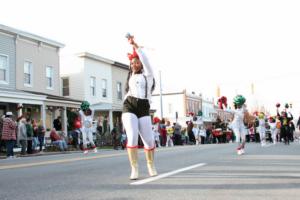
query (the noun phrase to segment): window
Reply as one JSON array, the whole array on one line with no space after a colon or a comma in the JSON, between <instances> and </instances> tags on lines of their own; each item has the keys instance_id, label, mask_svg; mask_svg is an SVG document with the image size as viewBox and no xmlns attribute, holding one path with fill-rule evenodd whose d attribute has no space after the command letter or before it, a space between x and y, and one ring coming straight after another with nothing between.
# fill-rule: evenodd
<instances>
[{"instance_id":1,"label":"window","mask_svg":"<svg viewBox=\"0 0 300 200\"><path fill-rule=\"evenodd\" d=\"M47 88L52 89L53 89L53 67L49 66L47 66L46 69L46 74L47 84Z\"/></svg>"},{"instance_id":2,"label":"window","mask_svg":"<svg viewBox=\"0 0 300 200\"><path fill-rule=\"evenodd\" d=\"M96 78L94 77L90 77L90 92L91 96L95 96L96 94Z\"/></svg>"},{"instance_id":3,"label":"window","mask_svg":"<svg viewBox=\"0 0 300 200\"><path fill-rule=\"evenodd\" d=\"M102 97L107 97L107 80L106 79L102 79Z\"/></svg>"},{"instance_id":4,"label":"window","mask_svg":"<svg viewBox=\"0 0 300 200\"><path fill-rule=\"evenodd\" d=\"M1 83L5 82L8 82L8 56L2 55L0 55L0 83L3 82Z\"/></svg>"},{"instance_id":5,"label":"window","mask_svg":"<svg viewBox=\"0 0 300 200\"><path fill-rule=\"evenodd\" d=\"M62 86L63 84L62 92L63 94L61 95L65 96L69 96L69 78L68 77L66 78L62 78Z\"/></svg>"},{"instance_id":6,"label":"window","mask_svg":"<svg viewBox=\"0 0 300 200\"><path fill-rule=\"evenodd\" d=\"M117 96L118 100L122 100L122 83L121 82L117 82Z\"/></svg>"},{"instance_id":7,"label":"window","mask_svg":"<svg viewBox=\"0 0 300 200\"><path fill-rule=\"evenodd\" d=\"M25 61L24 64L24 85L31 86L32 84L32 63L28 61Z\"/></svg>"}]
</instances>

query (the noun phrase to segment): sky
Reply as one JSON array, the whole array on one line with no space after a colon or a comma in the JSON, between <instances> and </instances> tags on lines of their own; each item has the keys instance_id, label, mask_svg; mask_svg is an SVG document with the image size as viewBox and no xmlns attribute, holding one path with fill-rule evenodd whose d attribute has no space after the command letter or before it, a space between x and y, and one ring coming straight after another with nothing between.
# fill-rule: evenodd
<instances>
[{"instance_id":1,"label":"sky","mask_svg":"<svg viewBox=\"0 0 300 200\"><path fill-rule=\"evenodd\" d=\"M249 1L239 0L76 0L10 0L1 2L0 24L9 26L45 37L62 43L66 45L61 52L61 57L78 52L88 52L123 63L128 65L127 52L132 51L124 35L128 32L134 35L138 44L145 47L154 65L157 80L161 71L162 86L163 92L177 92L185 89L201 94L206 98L216 100L217 87L220 87L220 95L228 97L230 104L232 98L237 94L243 94L248 100L248 104L254 101L274 112L276 103L292 103L295 114L300 113L300 93L298 89L298 74L300 63L300 1L294 0L253 0ZM251 84L254 84L254 95L251 94Z\"/></svg>"}]
</instances>

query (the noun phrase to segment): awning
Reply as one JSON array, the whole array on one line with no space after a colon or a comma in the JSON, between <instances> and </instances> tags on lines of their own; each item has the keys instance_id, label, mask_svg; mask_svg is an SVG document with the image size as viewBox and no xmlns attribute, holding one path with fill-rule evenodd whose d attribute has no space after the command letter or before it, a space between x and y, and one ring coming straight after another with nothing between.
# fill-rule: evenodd
<instances>
[{"instance_id":1,"label":"awning","mask_svg":"<svg viewBox=\"0 0 300 200\"><path fill-rule=\"evenodd\" d=\"M32 93L34 95L43 95L47 98L44 101L45 105L48 106L64 107L79 108L81 104L81 102L83 101L79 100L68 98L61 96L52 95L38 92L29 92L27 93Z\"/></svg>"},{"instance_id":2,"label":"awning","mask_svg":"<svg viewBox=\"0 0 300 200\"><path fill-rule=\"evenodd\" d=\"M6 89L2 88L0 90L0 102L12 103L21 104L27 104L42 105L44 101L45 101L47 97L46 95L38 94L34 94L32 93L19 90Z\"/></svg>"}]
</instances>

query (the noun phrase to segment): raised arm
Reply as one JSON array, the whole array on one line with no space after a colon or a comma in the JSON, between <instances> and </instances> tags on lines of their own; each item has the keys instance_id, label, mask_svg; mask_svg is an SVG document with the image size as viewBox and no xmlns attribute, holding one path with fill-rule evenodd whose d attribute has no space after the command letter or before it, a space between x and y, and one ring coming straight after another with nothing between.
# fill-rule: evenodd
<instances>
[{"instance_id":1,"label":"raised arm","mask_svg":"<svg viewBox=\"0 0 300 200\"><path fill-rule=\"evenodd\" d=\"M92 110L91 108L91 118L94 119L94 113L95 113L93 108Z\"/></svg>"},{"instance_id":2,"label":"raised arm","mask_svg":"<svg viewBox=\"0 0 300 200\"><path fill-rule=\"evenodd\" d=\"M82 110L79 110L80 117L82 118L84 115L84 114Z\"/></svg>"},{"instance_id":3,"label":"raised arm","mask_svg":"<svg viewBox=\"0 0 300 200\"><path fill-rule=\"evenodd\" d=\"M127 36L129 42L133 47L137 53L141 62L142 62L144 69L145 75L148 76L153 76L153 72L152 67L147 56L143 50L143 48L138 45L135 41L133 36L129 35L128 34L128 38Z\"/></svg>"}]
</instances>

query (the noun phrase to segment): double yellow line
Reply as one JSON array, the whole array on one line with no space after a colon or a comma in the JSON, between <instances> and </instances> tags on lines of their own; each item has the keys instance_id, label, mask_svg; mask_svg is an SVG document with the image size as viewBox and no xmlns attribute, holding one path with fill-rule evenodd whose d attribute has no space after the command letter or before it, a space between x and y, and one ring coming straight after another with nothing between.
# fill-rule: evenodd
<instances>
[{"instance_id":1,"label":"double yellow line","mask_svg":"<svg viewBox=\"0 0 300 200\"><path fill-rule=\"evenodd\" d=\"M120 153L116 154L100 155L99 155L87 157L72 158L68 159L55 160L38 162L31 163L27 163L8 165L0 166L0 170L9 169L13 169L29 167L40 166L52 164L57 164L74 162L77 161L90 160L102 158L115 157L119 156L126 155L126 153Z\"/></svg>"}]
</instances>

